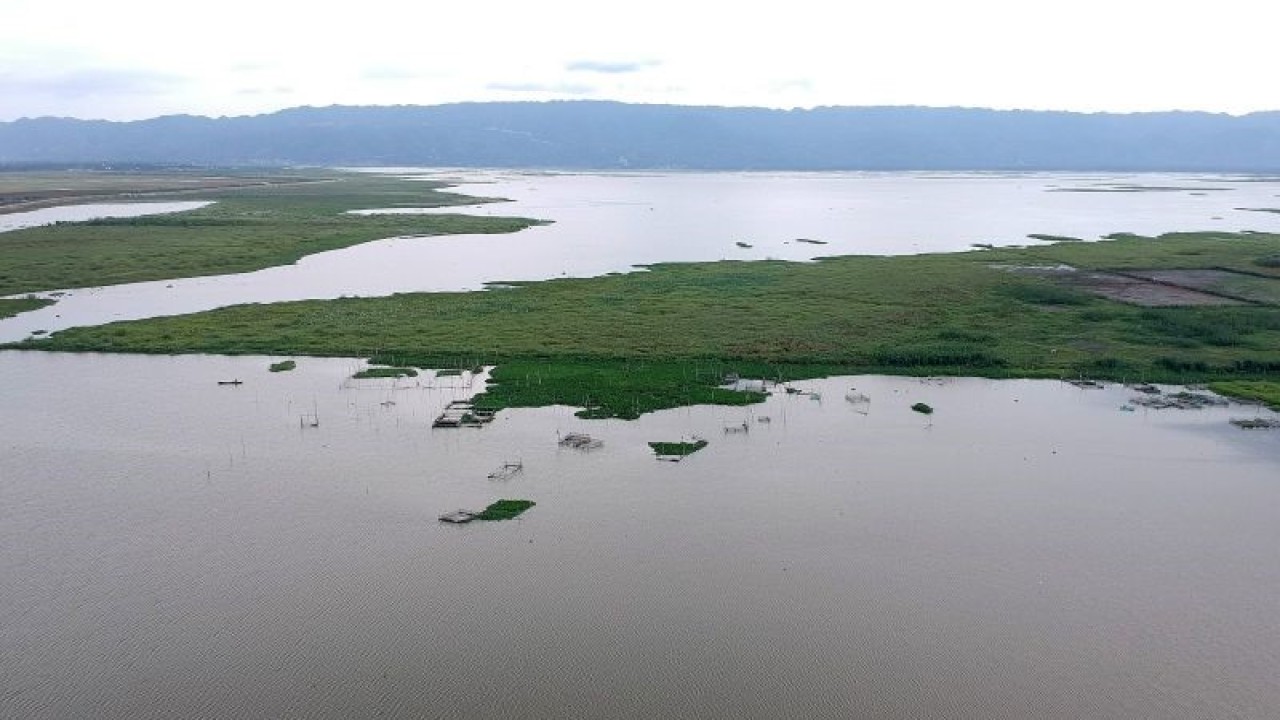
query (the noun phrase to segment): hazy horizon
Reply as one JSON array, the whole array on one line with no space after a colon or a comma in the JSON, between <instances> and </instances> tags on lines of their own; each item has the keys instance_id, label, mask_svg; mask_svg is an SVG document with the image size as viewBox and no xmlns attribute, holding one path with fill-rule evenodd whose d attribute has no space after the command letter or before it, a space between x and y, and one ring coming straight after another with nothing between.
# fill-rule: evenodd
<instances>
[{"instance_id":1,"label":"hazy horizon","mask_svg":"<svg viewBox=\"0 0 1280 720\"><path fill-rule=\"evenodd\" d=\"M558 104L593 103L638 106L778 111L783 112L800 112L829 109L884 109L959 110L987 111L1001 113L1030 113L1092 116L1103 115L1127 116L1171 114L1206 115L1238 118L1280 112L1280 105L1273 109L1261 109L1240 113L1206 110L1160 109L1125 111L1013 108L986 107L973 105L935 105L913 104L889 105L824 105L809 107L780 108L757 105L688 104L663 102L635 102L600 98L602 99L563 99L498 101L490 100L465 100L450 102L417 104L405 103L359 104L338 103L297 105L253 112L214 114L190 112L176 112L126 120L60 115L34 115L17 117L0 123L47 119L121 123L141 122L176 117L192 117L212 120L269 116L303 110L387 108L425 108L493 104L545 105Z\"/></svg>"},{"instance_id":2,"label":"hazy horizon","mask_svg":"<svg viewBox=\"0 0 1280 720\"><path fill-rule=\"evenodd\" d=\"M293 5L229 0L193 19L146 0L111 3L0 0L6 22L0 29L0 121L29 117L131 120L186 114L210 117L256 115L299 106L435 105L459 102L578 99L689 106L790 108L891 106L962 107L1089 112L1201 111L1238 115L1280 107L1270 76L1270 25L1251 2L1222 0L1210 14L1195 6L1173 6L1142 0L1120 4L1089 0L1058 7L989 0L960 5L932 0L841 7L809 0L795 0L782 11L764 12L722 2L686 3L656 0L641 7L591 5L555 0L534 5L498 0L479 6L424 4L390 0L351 13L298 12Z\"/></svg>"}]
</instances>

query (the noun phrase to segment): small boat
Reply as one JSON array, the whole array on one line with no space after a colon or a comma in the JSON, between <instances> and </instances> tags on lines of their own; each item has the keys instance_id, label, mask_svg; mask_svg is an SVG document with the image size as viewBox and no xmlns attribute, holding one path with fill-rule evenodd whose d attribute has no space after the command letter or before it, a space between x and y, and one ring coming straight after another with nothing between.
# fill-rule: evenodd
<instances>
[{"instance_id":1,"label":"small boat","mask_svg":"<svg viewBox=\"0 0 1280 720\"><path fill-rule=\"evenodd\" d=\"M478 513L466 510L459 509L439 516L439 521L455 524L462 524L470 522L475 519Z\"/></svg>"},{"instance_id":2,"label":"small boat","mask_svg":"<svg viewBox=\"0 0 1280 720\"><path fill-rule=\"evenodd\" d=\"M242 380L236 379L232 380L224 380L216 382L218 385L229 386L237 386L243 384Z\"/></svg>"}]
</instances>

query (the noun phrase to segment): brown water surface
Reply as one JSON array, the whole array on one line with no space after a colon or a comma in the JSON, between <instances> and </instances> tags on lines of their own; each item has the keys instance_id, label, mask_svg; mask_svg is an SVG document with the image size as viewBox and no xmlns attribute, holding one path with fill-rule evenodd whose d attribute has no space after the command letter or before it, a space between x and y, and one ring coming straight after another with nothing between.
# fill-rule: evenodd
<instances>
[{"instance_id":1,"label":"brown water surface","mask_svg":"<svg viewBox=\"0 0 1280 720\"><path fill-rule=\"evenodd\" d=\"M350 382L357 361L300 359L296 372L267 373L268 358L94 356L3 352L0 360L0 718L395 717L1263 718L1280 711L1280 622L1280 432L1236 430L1226 420L1256 413L1241 406L1195 411L1120 411L1133 392L1119 386L1091 391L1056 382L854 377L795 384L822 396L780 393L752 409L701 407L655 413L634 422L577 420L567 408L507 411L485 430L430 430L430 422L448 401L469 396L464 378ZM532 499L539 504L517 521L447 526L435 517L455 508L479 508L499 497ZM698 436L711 444L679 464L657 462L645 443ZM606 444L586 453L559 448L557 433L590 432ZM510 459L523 461L525 471L502 483L485 476ZM866 406L846 402L851 386L872 399ZM916 401L934 406L931 418L910 411Z\"/></svg>"}]
</instances>

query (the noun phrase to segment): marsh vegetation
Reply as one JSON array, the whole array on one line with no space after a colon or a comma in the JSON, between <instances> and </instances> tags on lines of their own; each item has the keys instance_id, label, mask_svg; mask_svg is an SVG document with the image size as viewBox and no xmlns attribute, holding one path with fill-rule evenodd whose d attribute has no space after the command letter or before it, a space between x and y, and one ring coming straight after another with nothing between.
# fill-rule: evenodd
<instances>
[{"instance_id":1,"label":"marsh vegetation","mask_svg":"<svg viewBox=\"0 0 1280 720\"><path fill-rule=\"evenodd\" d=\"M476 406L485 410L557 404L579 407L581 416L633 418L656 409L707 403L738 405L761 401L762 393L738 392L720 385L726 375L783 381L851 373L1017 377L1090 377L1170 382L1273 381L1280 372L1280 269L1270 262L1280 254L1280 236L1261 233L1176 233L1153 238L1118 233L1103 243L1061 242L1017 249L991 247L977 252L896 256L838 256L807 264L774 260L656 264L636 272L581 279L494 282L486 292L405 293L392 296L242 305L202 313L71 329L17 343L16 347L119 352L351 356L368 358L377 366L357 377L410 377L417 369L497 367ZM317 172L280 174L277 182L210 189L215 205L179 214L71 223L0 234L0 293L219 272L290 262L305 254L398 234L513 231L534 220L446 215L354 215L351 208L441 206L476 199L442 192L440 184L383 176ZM1165 308L1079 280L1082 276L1118 278L1171 296ZM1184 306L1194 292L1214 301L1206 306ZM41 300L10 301L0 307L30 308ZM1065 268L1072 273L1017 271L1021 268Z\"/></svg>"},{"instance_id":2,"label":"marsh vegetation","mask_svg":"<svg viewBox=\"0 0 1280 720\"><path fill-rule=\"evenodd\" d=\"M1143 270L1204 269L1250 270L1259 283L1280 283L1280 269L1260 268L1253 261L1280 252L1280 236L1256 233L1185 233L1152 238L1125 236L1108 241L965 253L889 257L845 256L809 263L771 261L662 264L641 272L593 278L511 283L487 292L402 294L390 297L237 306L205 313L73 329L17 344L29 348L126 352L354 356L406 368L497 366L489 390L476 404L487 408L565 404L581 407L586 417L631 417L660 408L706 403L747 404L761 397L720 387L725 374L781 380L861 373L1003 377L1078 377L1177 382L1275 379L1280 373L1280 306L1265 302L1205 307L1144 307L1100 297L1052 278L1007 271L1007 267L1068 265L1079 269Z\"/></svg>"},{"instance_id":3,"label":"marsh vegetation","mask_svg":"<svg viewBox=\"0 0 1280 720\"><path fill-rule=\"evenodd\" d=\"M1246 402L1255 402L1280 412L1280 381L1262 381L1235 380L1211 383L1208 388L1219 394L1233 397Z\"/></svg>"},{"instance_id":4,"label":"marsh vegetation","mask_svg":"<svg viewBox=\"0 0 1280 720\"><path fill-rule=\"evenodd\" d=\"M14 316L53 304L52 300L30 297L32 298L24 298L8 299L0 298L0 319Z\"/></svg>"},{"instance_id":5,"label":"marsh vegetation","mask_svg":"<svg viewBox=\"0 0 1280 720\"><path fill-rule=\"evenodd\" d=\"M649 445L657 456L680 457L685 457L702 449L708 445L708 441L701 439L696 439L691 441L674 441L650 442Z\"/></svg>"},{"instance_id":6,"label":"marsh vegetation","mask_svg":"<svg viewBox=\"0 0 1280 720\"><path fill-rule=\"evenodd\" d=\"M436 207L485 201L442 191L443 183L413 182L382 176L318 171L243 177L235 182L188 187L161 184L145 195L150 200L195 198L217 200L209 206L183 213L62 223L0 233L0 295L243 272L292 263L305 256L393 236L513 232L537 223L528 219L441 214L419 215L356 215L348 210L393 205ZM0 175L6 183L18 183L20 176Z\"/></svg>"},{"instance_id":7,"label":"marsh vegetation","mask_svg":"<svg viewBox=\"0 0 1280 720\"><path fill-rule=\"evenodd\" d=\"M322 182L325 178L314 175L281 171L212 173L202 168L154 168L119 171L76 169L60 170L0 171L0 214L19 212L68 204L178 197L205 192L267 186Z\"/></svg>"},{"instance_id":8,"label":"marsh vegetation","mask_svg":"<svg viewBox=\"0 0 1280 720\"><path fill-rule=\"evenodd\" d=\"M1082 242L1081 238L1069 236L1057 235L1038 233L1030 233L1028 238L1045 242Z\"/></svg>"},{"instance_id":9,"label":"marsh vegetation","mask_svg":"<svg viewBox=\"0 0 1280 720\"><path fill-rule=\"evenodd\" d=\"M351 376L355 379L396 378L411 377L415 377L419 374L415 368L403 367L372 367L356 372Z\"/></svg>"},{"instance_id":10,"label":"marsh vegetation","mask_svg":"<svg viewBox=\"0 0 1280 720\"><path fill-rule=\"evenodd\" d=\"M527 500L499 499L487 507L474 517L478 520L489 521L506 520L516 518L534 506L535 502Z\"/></svg>"}]
</instances>

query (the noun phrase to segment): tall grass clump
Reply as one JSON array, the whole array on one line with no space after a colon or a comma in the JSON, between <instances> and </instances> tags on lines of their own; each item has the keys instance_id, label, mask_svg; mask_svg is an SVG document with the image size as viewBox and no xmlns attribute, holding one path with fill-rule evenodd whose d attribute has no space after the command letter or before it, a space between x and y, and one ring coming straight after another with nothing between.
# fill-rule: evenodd
<instances>
[{"instance_id":1,"label":"tall grass clump","mask_svg":"<svg viewBox=\"0 0 1280 720\"><path fill-rule=\"evenodd\" d=\"M476 515L474 519L489 521L509 520L517 517L536 505L534 501L524 500L500 499L485 508L482 512Z\"/></svg>"},{"instance_id":2,"label":"tall grass clump","mask_svg":"<svg viewBox=\"0 0 1280 720\"><path fill-rule=\"evenodd\" d=\"M1041 282L1025 282L1004 286L1001 291L1007 296L1022 302L1038 305L1055 306L1072 306L1083 305L1091 301L1091 296L1077 290L1058 285L1046 280Z\"/></svg>"}]
</instances>

